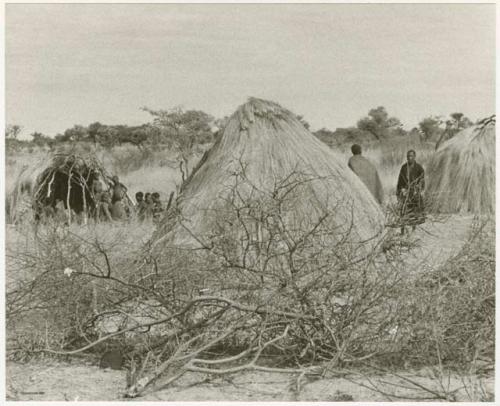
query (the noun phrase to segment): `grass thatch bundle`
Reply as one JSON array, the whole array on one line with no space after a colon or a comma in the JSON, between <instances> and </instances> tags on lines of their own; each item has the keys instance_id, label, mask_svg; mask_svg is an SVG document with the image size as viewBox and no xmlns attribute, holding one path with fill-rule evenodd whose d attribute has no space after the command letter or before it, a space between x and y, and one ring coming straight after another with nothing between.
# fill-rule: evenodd
<instances>
[{"instance_id":1,"label":"grass thatch bundle","mask_svg":"<svg viewBox=\"0 0 500 406\"><path fill-rule=\"evenodd\" d=\"M19 165L16 161L16 166L10 171L6 168L5 206L6 210L6 222L12 224L16 223L21 219L27 217L31 211L31 196L33 187L42 168L48 158L44 156L39 159L32 159Z\"/></svg>"},{"instance_id":2,"label":"grass thatch bundle","mask_svg":"<svg viewBox=\"0 0 500 406\"><path fill-rule=\"evenodd\" d=\"M362 181L348 168L345 159L331 150L316 138L297 120L296 115L273 102L252 98L241 106L230 118L222 135L205 155L181 189L178 206L190 235L207 235L214 229L215 212L224 213L229 196L237 192L242 201L271 196L287 187L294 188L293 204L287 206L283 214L287 223L307 228L306 220L317 218L327 211L335 211L333 227L338 227L339 233L350 232L349 240L355 242L370 240L380 233L383 227L384 219L381 209ZM184 240L187 235L177 228L177 241ZM165 235L167 230L158 230L157 237ZM298 187L289 186L295 182Z\"/></svg>"},{"instance_id":3,"label":"grass thatch bundle","mask_svg":"<svg viewBox=\"0 0 500 406\"><path fill-rule=\"evenodd\" d=\"M491 214L495 212L495 115L469 128L462 131L442 145L431 159L427 167L426 181L427 179L426 198L430 211L444 213L468 212L478 214Z\"/></svg>"},{"instance_id":4,"label":"grass thatch bundle","mask_svg":"<svg viewBox=\"0 0 500 406\"><path fill-rule=\"evenodd\" d=\"M8 197L8 216L11 222L15 223L19 218L18 212L20 203L26 200L30 201L36 219L40 218L46 208L55 208L57 203L61 200L70 220L73 213L88 218L96 207L95 197L92 192L92 184L95 179L99 179L105 183L105 187L109 188L113 184L111 177L94 157L85 157L74 154L56 154L50 160L49 165L45 166L45 162L38 162L34 165L24 168L19 175Z\"/></svg>"}]
</instances>

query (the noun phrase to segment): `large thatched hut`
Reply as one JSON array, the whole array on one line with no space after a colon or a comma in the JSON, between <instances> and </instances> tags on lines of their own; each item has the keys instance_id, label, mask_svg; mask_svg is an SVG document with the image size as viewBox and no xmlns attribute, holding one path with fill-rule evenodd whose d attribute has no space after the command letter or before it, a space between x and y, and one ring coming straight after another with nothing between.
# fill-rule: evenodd
<instances>
[{"instance_id":1,"label":"large thatched hut","mask_svg":"<svg viewBox=\"0 0 500 406\"><path fill-rule=\"evenodd\" d=\"M224 211L237 182L239 188L238 195L250 199L258 196L271 195L291 177L305 179L295 191L293 202L286 207L284 218L291 224L307 227L305 219L315 219L327 210L334 213L332 227L336 227L339 233L353 242L360 243L376 239L383 229L384 217L380 207L361 180L348 168L344 158L334 152L316 138L297 120L296 115L275 103L251 97L248 102L238 108L230 118L222 135L205 155L182 187L177 206L183 220L182 227L172 226L167 218L152 240L169 240L168 234L177 241L189 241L190 237L210 234L217 227L215 223L216 214Z\"/></svg>"},{"instance_id":2,"label":"large thatched hut","mask_svg":"<svg viewBox=\"0 0 500 406\"><path fill-rule=\"evenodd\" d=\"M426 193L427 208L431 211L441 213L456 213L493 214L495 210L495 115L483 120L476 125L463 130L441 146L431 159L427 167L426 182L427 182Z\"/></svg>"}]
</instances>

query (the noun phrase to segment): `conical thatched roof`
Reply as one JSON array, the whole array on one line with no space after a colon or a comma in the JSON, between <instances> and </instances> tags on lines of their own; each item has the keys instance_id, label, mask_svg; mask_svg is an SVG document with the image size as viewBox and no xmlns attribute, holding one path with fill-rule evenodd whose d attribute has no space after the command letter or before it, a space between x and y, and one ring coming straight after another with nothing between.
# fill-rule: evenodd
<instances>
[{"instance_id":1,"label":"conical thatched roof","mask_svg":"<svg viewBox=\"0 0 500 406\"><path fill-rule=\"evenodd\" d=\"M181 214L191 231L195 234L208 232L213 226L213 212L223 205L235 182L234 174L243 169L246 185L251 184L250 188L271 192L292 174L310 179L297 188L294 204L287 207L287 221L296 222L328 210L334 211L334 225L343 231L349 231L352 241L359 242L372 239L383 230L384 219L382 211L364 184L348 167L344 158L336 154L307 131L294 114L275 103L250 97L248 102L238 108L229 120L222 135L202 159L182 188L178 203ZM166 234L165 228L157 231L161 234ZM247 196L251 196L252 192L247 190Z\"/></svg>"},{"instance_id":2,"label":"conical thatched roof","mask_svg":"<svg viewBox=\"0 0 500 406\"><path fill-rule=\"evenodd\" d=\"M495 117L493 116L476 125L463 130L442 145L431 159L427 167L426 182L426 195L427 205L430 211L445 213L468 212L478 214L491 214L495 212Z\"/></svg>"}]
</instances>

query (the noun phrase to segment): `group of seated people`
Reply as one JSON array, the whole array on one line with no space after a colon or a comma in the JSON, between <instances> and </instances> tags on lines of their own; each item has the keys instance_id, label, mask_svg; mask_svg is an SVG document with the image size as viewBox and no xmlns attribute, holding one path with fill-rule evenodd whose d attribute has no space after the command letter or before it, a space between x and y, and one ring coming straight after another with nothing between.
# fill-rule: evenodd
<instances>
[{"instance_id":1,"label":"group of seated people","mask_svg":"<svg viewBox=\"0 0 500 406\"><path fill-rule=\"evenodd\" d=\"M100 181L94 188L93 192L97 202L96 207L96 221L99 222L103 221L108 222L124 220L131 218L135 215L140 222L151 219L155 222L159 220L164 209L158 192L150 193L137 192L135 196L136 198L136 206L127 198L127 189L119 180L117 176L112 177L113 184L108 191L103 190Z\"/></svg>"},{"instance_id":2,"label":"group of seated people","mask_svg":"<svg viewBox=\"0 0 500 406\"><path fill-rule=\"evenodd\" d=\"M158 192L152 192L154 193L147 192L144 194L141 190L135 194L136 202L135 210L139 221L143 221L147 219L153 219L154 222L156 222L160 219L164 209Z\"/></svg>"}]
</instances>

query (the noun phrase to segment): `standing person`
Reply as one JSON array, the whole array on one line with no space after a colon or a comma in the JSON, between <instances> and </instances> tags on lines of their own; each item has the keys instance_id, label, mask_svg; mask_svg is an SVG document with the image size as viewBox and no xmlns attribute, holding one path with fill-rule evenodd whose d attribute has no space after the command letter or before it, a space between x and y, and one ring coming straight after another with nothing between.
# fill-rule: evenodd
<instances>
[{"instance_id":1,"label":"standing person","mask_svg":"<svg viewBox=\"0 0 500 406\"><path fill-rule=\"evenodd\" d=\"M94 171L94 178L92 182L91 189L95 205L95 221L98 222L100 217L101 209L101 205L102 195L104 191L102 183L100 179L100 174L96 171Z\"/></svg>"},{"instance_id":2,"label":"standing person","mask_svg":"<svg viewBox=\"0 0 500 406\"><path fill-rule=\"evenodd\" d=\"M116 176L116 175L112 177L113 184L112 189L112 203L114 204L116 201L121 200L125 197L127 190L127 188L121 183L120 182L118 176Z\"/></svg>"},{"instance_id":3,"label":"standing person","mask_svg":"<svg viewBox=\"0 0 500 406\"><path fill-rule=\"evenodd\" d=\"M411 225L414 232L416 225L425 223L424 204L422 194L425 187L425 175L423 167L416 162L416 152L410 149L407 153L407 162L401 168L398 179L397 186L397 195L400 206L400 212L402 221L401 234L404 235L406 225Z\"/></svg>"},{"instance_id":4,"label":"standing person","mask_svg":"<svg viewBox=\"0 0 500 406\"><path fill-rule=\"evenodd\" d=\"M361 179L379 204L383 204L383 188L377 169L369 160L362 156L362 149L360 145L354 144L351 148L353 155L349 160L348 163L349 168Z\"/></svg>"},{"instance_id":5,"label":"standing person","mask_svg":"<svg viewBox=\"0 0 500 406\"><path fill-rule=\"evenodd\" d=\"M114 220L123 220L127 218L127 209L123 200L126 195L127 189L119 180L118 176L114 175L112 178L113 184L112 188L111 211L111 215Z\"/></svg>"}]
</instances>

